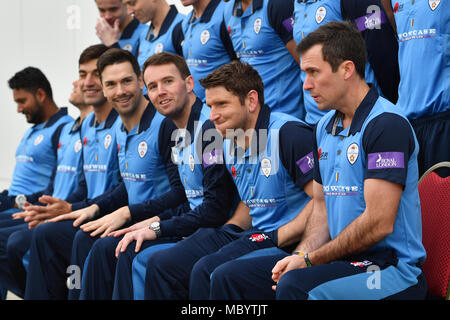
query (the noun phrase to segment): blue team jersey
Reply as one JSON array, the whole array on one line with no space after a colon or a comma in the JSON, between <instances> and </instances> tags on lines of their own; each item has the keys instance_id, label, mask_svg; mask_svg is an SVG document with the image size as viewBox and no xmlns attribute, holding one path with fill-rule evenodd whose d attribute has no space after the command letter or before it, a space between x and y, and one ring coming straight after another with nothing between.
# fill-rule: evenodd
<instances>
[{"instance_id":1,"label":"blue team jersey","mask_svg":"<svg viewBox=\"0 0 450 320\"><path fill-rule=\"evenodd\" d=\"M121 176L124 182L128 196L128 204L132 205L140 202L158 197L170 190L170 185L169 180L159 148L159 135L161 124L165 117L158 113L151 103L149 104L143 114L141 119L140 124L127 133L123 125L117 128L117 141L119 152L118 154Z\"/></svg>"},{"instance_id":2,"label":"blue team jersey","mask_svg":"<svg viewBox=\"0 0 450 320\"><path fill-rule=\"evenodd\" d=\"M418 149L418 144L411 126L400 110L387 100L379 96L376 89L372 88L358 108L354 116L351 126L344 129L336 111L330 111L319 122L316 129L314 153L315 167L314 180L322 185L327 211L329 230L332 239L338 236L346 226L363 213L366 207L364 197L364 180L370 178L381 179L400 184L404 187L399 206L393 232L369 250L381 250L394 249L398 258L410 264L423 263L425 256L425 251L422 245L421 236L422 232L420 203L417 185L418 177L417 157Z\"/></svg>"},{"instance_id":3,"label":"blue team jersey","mask_svg":"<svg viewBox=\"0 0 450 320\"><path fill-rule=\"evenodd\" d=\"M205 103L205 90L200 84L199 80L204 78L210 73L219 67L230 62L231 60L236 58L230 39L223 20L223 14L225 3L219 0L211 0L200 18L196 19L193 10L183 21L181 27L184 39L182 47L183 55L195 81L194 92Z\"/></svg>"},{"instance_id":4,"label":"blue team jersey","mask_svg":"<svg viewBox=\"0 0 450 320\"><path fill-rule=\"evenodd\" d=\"M142 32L143 34L147 28L146 24L141 24L136 18L132 18L134 19L125 27L124 31L120 34L118 42L118 46L122 49L126 50L130 52L137 57L138 53L141 36Z\"/></svg>"},{"instance_id":5,"label":"blue team jersey","mask_svg":"<svg viewBox=\"0 0 450 320\"><path fill-rule=\"evenodd\" d=\"M397 29L399 48L398 56L400 72L399 97L397 104L406 114L408 118L413 119L449 110L450 100L450 40L450 5L448 1L424 0L418 1L391 0Z\"/></svg>"},{"instance_id":6,"label":"blue team jersey","mask_svg":"<svg viewBox=\"0 0 450 320\"><path fill-rule=\"evenodd\" d=\"M57 155L57 167L53 182L53 191L52 196L61 199L65 199L73 192L77 189L79 178L82 173L82 145L80 133L82 124L78 123L79 119L72 122L67 123L62 129L59 141Z\"/></svg>"},{"instance_id":7,"label":"blue team jersey","mask_svg":"<svg viewBox=\"0 0 450 320\"><path fill-rule=\"evenodd\" d=\"M292 38L293 5L291 0L254 0L250 6L242 13L241 2L236 0L225 3L224 18L233 46L238 58L243 62L247 62L257 70L264 83L265 101L274 111L283 112L299 118L303 117L302 86L300 80L300 68L285 46Z\"/></svg>"},{"instance_id":8,"label":"blue team jersey","mask_svg":"<svg viewBox=\"0 0 450 320\"><path fill-rule=\"evenodd\" d=\"M272 231L287 223L296 217L310 199L302 188L312 177L312 133L301 121L294 117L282 113L270 112L269 107L264 106L260 113L256 127L257 136L252 139L252 144L246 151L234 145L230 139L224 139L224 155L226 165L234 180L241 199L250 209L253 227L266 232ZM292 123L305 126L292 130L286 135L282 135L281 130L288 123ZM297 142L287 145L284 140L293 139L294 135ZM296 156L291 155L293 149L297 149ZM284 157L285 153L291 156Z\"/></svg>"},{"instance_id":9,"label":"blue team jersey","mask_svg":"<svg viewBox=\"0 0 450 320\"><path fill-rule=\"evenodd\" d=\"M138 55L138 62L142 70L142 68L146 60L152 55L157 53L164 52L177 53L177 49L176 49L179 44L175 43L175 39L172 34L173 30L178 23L185 17L179 13L174 5L171 5L170 10L165 18L157 37L154 36L152 26L148 27L146 32L142 32L141 35L139 50Z\"/></svg>"},{"instance_id":10,"label":"blue team jersey","mask_svg":"<svg viewBox=\"0 0 450 320\"><path fill-rule=\"evenodd\" d=\"M202 142L200 142L203 123L209 119L209 113L210 109L207 106L199 104L203 107L199 111L197 109L198 117L193 125L193 129L190 133L189 128L184 130L179 130L179 132L184 138L174 147L173 152L174 157L176 160L181 181L185 190L186 197L189 202L190 208L193 209L202 203L204 194L203 185L203 173L201 153L199 155L197 148ZM194 105L194 108L198 105ZM193 110L194 113L197 110Z\"/></svg>"},{"instance_id":11,"label":"blue team jersey","mask_svg":"<svg viewBox=\"0 0 450 320\"><path fill-rule=\"evenodd\" d=\"M341 10L341 1L337 0L294 0L294 19L293 34L294 40L298 45L304 37L321 26L332 21L343 21ZM309 91L305 90L303 92L303 100L306 114L305 117L305 121L310 124L316 124L326 112L318 109L317 104L311 96ZM370 65L370 63L366 63L365 76L366 82L376 84L375 76L373 70ZM304 83L307 74L301 70L301 82Z\"/></svg>"},{"instance_id":12,"label":"blue team jersey","mask_svg":"<svg viewBox=\"0 0 450 320\"><path fill-rule=\"evenodd\" d=\"M81 133L83 148L83 171L86 182L87 190L87 198L91 199L103 194L104 192L118 184L120 176L119 172L117 139L116 134L122 123L120 118L115 110L111 109L107 119L100 124L96 120L94 111L88 115L82 125Z\"/></svg>"},{"instance_id":13,"label":"blue team jersey","mask_svg":"<svg viewBox=\"0 0 450 320\"><path fill-rule=\"evenodd\" d=\"M67 108L61 108L61 110L51 117L47 122L35 125L28 129L22 138L17 148L15 156L16 162L12 178L12 182L8 191L8 196L15 196L19 194L32 194L46 189L54 172L57 162L57 149L59 136L61 128L65 123L73 121L73 118L67 115Z\"/></svg>"}]
</instances>

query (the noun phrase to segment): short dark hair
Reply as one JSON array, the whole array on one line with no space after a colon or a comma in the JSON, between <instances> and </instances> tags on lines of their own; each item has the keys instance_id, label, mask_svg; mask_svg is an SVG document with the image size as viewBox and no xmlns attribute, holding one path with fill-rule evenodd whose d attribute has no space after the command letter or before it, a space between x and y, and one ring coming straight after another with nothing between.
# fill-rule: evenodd
<instances>
[{"instance_id":1,"label":"short dark hair","mask_svg":"<svg viewBox=\"0 0 450 320\"><path fill-rule=\"evenodd\" d=\"M106 51L108 50L108 47L102 44L97 44L88 47L82 52L79 58L79 65L86 63L92 60L97 59Z\"/></svg>"},{"instance_id":2,"label":"short dark hair","mask_svg":"<svg viewBox=\"0 0 450 320\"><path fill-rule=\"evenodd\" d=\"M30 92L34 94L40 87L50 99L53 99L52 89L50 84L47 78L40 69L30 66L17 72L12 78L8 80L9 87L12 89L23 89Z\"/></svg>"},{"instance_id":3,"label":"short dark hair","mask_svg":"<svg viewBox=\"0 0 450 320\"><path fill-rule=\"evenodd\" d=\"M301 56L313 46L319 44L323 44L322 51L323 59L330 64L333 72L336 72L338 68L344 61L349 60L354 63L357 74L363 79L365 78L365 67L367 59L366 54L366 49L364 40L361 34L356 28L352 22L348 21L341 22L330 22L320 27L306 36L297 46L297 50L300 55Z\"/></svg>"},{"instance_id":4,"label":"short dark hair","mask_svg":"<svg viewBox=\"0 0 450 320\"><path fill-rule=\"evenodd\" d=\"M102 73L105 68L110 65L117 64L125 62L129 62L131 65L135 74L139 79L140 73L140 68L138 62L136 58L133 54L128 51L116 48L111 48L106 51L101 55L97 61L97 69L99 73L101 79L102 77Z\"/></svg>"},{"instance_id":5,"label":"short dark hair","mask_svg":"<svg viewBox=\"0 0 450 320\"><path fill-rule=\"evenodd\" d=\"M258 72L249 64L236 60L220 67L211 73L205 78L200 80L200 84L206 89L222 86L230 92L238 96L240 103L244 104L246 96L251 90L255 90L258 94L258 99L261 106L264 106L264 84Z\"/></svg>"},{"instance_id":6,"label":"short dark hair","mask_svg":"<svg viewBox=\"0 0 450 320\"><path fill-rule=\"evenodd\" d=\"M191 75L190 71L186 63L185 59L181 56L172 53L166 52L160 52L162 53L155 54L149 57L145 62L143 66L142 73L144 73L149 66L156 65L156 66L169 64L171 63L175 65L181 75L182 79L186 79L187 77Z\"/></svg>"}]
</instances>

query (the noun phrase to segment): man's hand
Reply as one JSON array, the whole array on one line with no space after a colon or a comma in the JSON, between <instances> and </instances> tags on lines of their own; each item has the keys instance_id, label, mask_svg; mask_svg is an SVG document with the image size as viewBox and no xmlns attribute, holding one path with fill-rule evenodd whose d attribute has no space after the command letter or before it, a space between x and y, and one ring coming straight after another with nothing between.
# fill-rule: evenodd
<instances>
[{"instance_id":1,"label":"man's hand","mask_svg":"<svg viewBox=\"0 0 450 320\"><path fill-rule=\"evenodd\" d=\"M303 256L301 255L294 254L294 255L289 256L277 262L273 269L272 270L272 280L277 283L278 283L281 277L287 272L296 269L303 268L307 267ZM275 292L276 289L276 285L272 286L272 288Z\"/></svg>"},{"instance_id":2,"label":"man's hand","mask_svg":"<svg viewBox=\"0 0 450 320\"><path fill-rule=\"evenodd\" d=\"M24 207L24 213L20 213L14 216L14 218L19 218L23 217L25 222L29 222L29 228L32 228L45 221L56 217L66 213L70 212L72 208L71 204L61 199L52 197L47 195L45 195L39 198L39 202L47 205L45 206L31 205Z\"/></svg>"},{"instance_id":3,"label":"man's hand","mask_svg":"<svg viewBox=\"0 0 450 320\"><path fill-rule=\"evenodd\" d=\"M147 227L127 233L123 238L118 244L116 248L115 253L116 258L118 258L119 254L120 253L124 253L128 246L131 242L136 241L135 252L139 252L140 249L143 242L149 240L154 240L157 238L155 232L152 230L147 226Z\"/></svg>"},{"instance_id":4,"label":"man's hand","mask_svg":"<svg viewBox=\"0 0 450 320\"><path fill-rule=\"evenodd\" d=\"M91 206L61 215L50 220L48 221L53 222L57 222L65 220L71 220L75 219L75 221L74 221L72 226L77 227L86 220L94 218L95 214L97 213L99 209L98 205L95 204L91 205Z\"/></svg>"},{"instance_id":5,"label":"man's hand","mask_svg":"<svg viewBox=\"0 0 450 320\"><path fill-rule=\"evenodd\" d=\"M83 224L80 228L85 232L91 232L90 236L94 237L101 234L101 238L108 236L111 232L121 227L127 222L131 220L130 210L127 205L99 219Z\"/></svg>"},{"instance_id":6,"label":"man's hand","mask_svg":"<svg viewBox=\"0 0 450 320\"><path fill-rule=\"evenodd\" d=\"M154 216L154 217L144 220L129 227L115 231L111 232L108 236L118 237L130 232L138 230L146 227L148 228L152 222L159 222L160 220L158 216Z\"/></svg>"},{"instance_id":7,"label":"man's hand","mask_svg":"<svg viewBox=\"0 0 450 320\"><path fill-rule=\"evenodd\" d=\"M120 32L119 29L119 19L115 19L113 26L110 25L105 19L101 18L100 18L98 19L97 20L96 29L96 33L99 38L102 42L104 44L109 47L118 41Z\"/></svg>"}]
</instances>

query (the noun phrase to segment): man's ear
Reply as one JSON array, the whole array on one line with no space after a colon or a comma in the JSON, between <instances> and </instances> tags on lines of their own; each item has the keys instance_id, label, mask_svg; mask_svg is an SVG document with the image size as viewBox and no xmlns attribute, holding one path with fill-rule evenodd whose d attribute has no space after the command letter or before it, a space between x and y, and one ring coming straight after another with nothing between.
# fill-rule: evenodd
<instances>
[{"instance_id":1,"label":"man's ear","mask_svg":"<svg viewBox=\"0 0 450 320\"><path fill-rule=\"evenodd\" d=\"M256 111L259 104L259 96L257 91L255 90L250 90L247 95L246 100L247 107L250 113L252 113Z\"/></svg>"},{"instance_id":2,"label":"man's ear","mask_svg":"<svg viewBox=\"0 0 450 320\"><path fill-rule=\"evenodd\" d=\"M195 82L192 75L188 75L190 76L186 77L185 82L187 91L190 93L193 91L195 84Z\"/></svg>"},{"instance_id":3,"label":"man's ear","mask_svg":"<svg viewBox=\"0 0 450 320\"><path fill-rule=\"evenodd\" d=\"M37 101L41 104L44 102L47 97L47 95L45 91L41 88L38 88L35 93L36 94L34 94Z\"/></svg>"},{"instance_id":4,"label":"man's ear","mask_svg":"<svg viewBox=\"0 0 450 320\"><path fill-rule=\"evenodd\" d=\"M348 80L349 78L353 76L353 75L356 71L355 65L353 61L349 60L345 60L341 65L340 68L342 72L344 79L344 80Z\"/></svg>"}]
</instances>

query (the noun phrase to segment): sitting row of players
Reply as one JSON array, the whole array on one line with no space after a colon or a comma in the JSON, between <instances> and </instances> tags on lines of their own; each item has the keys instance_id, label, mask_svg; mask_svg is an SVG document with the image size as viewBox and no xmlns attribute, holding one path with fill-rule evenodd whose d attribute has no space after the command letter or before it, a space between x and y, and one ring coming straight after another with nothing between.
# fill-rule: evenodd
<instances>
[{"instance_id":1,"label":"sitting row of players","mask_svg":"<svg viewBox=\"0 0 450 320\"><path fill-rule=\"evenodd\" d=\"M383 298L424 299L427 285L420 267L426 256L421 240L420 206L418 192L418 144L412 127L399 109L378 94L377 89L364 80L365 65L364 40L351 23L331 22L310 33L297 47L306 77L303 85L316 99L320 110L330 110L314 128L293 116L273 111L265 100L263 80L250 64L237 61L221 66L200 81L206 92L206 105L194 94L195 82L183 57L169 53L158 53L147 59L143 67L143 78L151 104L143 96L140 68L134 56L127 51L96 44L86 49L79 58L80 79L76 82L72 101L78 101L83 119L72 121L52 103L51 95L41 86L22 86L42 74L33 68L19 72L9 82L20 110L35 124L26 134L18 149L18 158L34 149L34 161L18 161L14 172L12 188L24 182L31 189L44 181L44 171L36 167L57 162L51 193L38 199L47 206L25 204L24 211L10 210L2 213L0 233L6 253L0 261L2 285L28 299L261 299L306 299ZM374 281L369 280L374 266L378 272ZM65 200L54 196L65 194Z\"/></svg>"}]
</instances>

